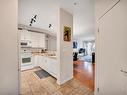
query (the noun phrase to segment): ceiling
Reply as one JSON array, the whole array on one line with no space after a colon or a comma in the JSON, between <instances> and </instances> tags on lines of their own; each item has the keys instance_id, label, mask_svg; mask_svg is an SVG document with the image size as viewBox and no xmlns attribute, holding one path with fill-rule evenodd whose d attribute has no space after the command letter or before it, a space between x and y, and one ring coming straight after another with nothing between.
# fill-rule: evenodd
<instances>
[{"instance_id":1,"label":"ceiling","mask_svg":"<svg viewBox=\"0 0 127 95\"><path fill-rule=\"evenodd\" d=\"M82 38L94 38L94 0L19 0L19 16L18 20L20 24L29 25L30 20L33 15L37 14L37 21L33 26L35 27L49 29L48 26L51 23L53 26L54 27L49 30L53 31L57 31L58 27L58 21L57 23L58 17L58 12L57 14L58 8L59 7L61 7L72 14L73 14L73 19L74 25L73 34L75 39Z\"/></svg>"},{"instance_id":2,"label":"ceiling","mask_svg":"<svg viewBox=\"0 0 127 95\"><path fill-rule=\"evenodd\" d=\"M62 3L61 4L62 7L66 10L73 14L74 28L73 32L74 34L74 38L83 38L84 36L84 39L90 37L88 38L93 37L94 37L94 32L95 34L94 29L94 0L61 0Z\"/></svg>"}]
</instances>

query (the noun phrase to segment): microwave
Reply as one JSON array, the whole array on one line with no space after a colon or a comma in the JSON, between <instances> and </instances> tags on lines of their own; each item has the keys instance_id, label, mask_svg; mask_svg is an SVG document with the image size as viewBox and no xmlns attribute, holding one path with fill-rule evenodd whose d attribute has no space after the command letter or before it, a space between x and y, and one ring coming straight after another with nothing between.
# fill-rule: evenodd
<instances>
[{"instance_id":1,"label":"microwave","mask_svg":"<svg viewBox=\"0 0 127 95\"><path fill-rule=\"evenodd\" d=\"M25 48L26 47L31 47L32 46L31 41L22 40L20 43L20 46Z\"/></svg>"}]
</instances>

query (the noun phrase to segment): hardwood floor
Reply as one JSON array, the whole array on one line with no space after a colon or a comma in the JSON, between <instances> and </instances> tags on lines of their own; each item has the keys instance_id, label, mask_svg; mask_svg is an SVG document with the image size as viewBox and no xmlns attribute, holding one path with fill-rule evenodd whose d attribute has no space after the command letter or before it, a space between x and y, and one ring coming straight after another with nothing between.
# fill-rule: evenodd
<instances>
[{"instance_id":1,"label":"hardwood floor","mask_svg":"<svg viewBox=\"0 0 127 95\"><path fill-rule=\"evenodd\" d=\"M75 79L73 79L69 81L62 85L58 85L56 82L56 79L51 76L44 78L40 79L34 72L41 69L42 68L36 68L34 69L21 72L21 95L93 95L93 92L91 90Z\"/></svg>"},{"instance_id":2,"label":"hardwood floor","mask_svg":"<svg viewBox=\"0 0 127 95\"><path fill-rule=\"evenodd\" d=\"M74 62L74 77L75 79L80 81L81 83L89 88L93 91L94 91L94 77L95 73L94 75L95 71L95 67L93 63L90 63L78 60L79 61Z\"/></svg>"}]
</instances>

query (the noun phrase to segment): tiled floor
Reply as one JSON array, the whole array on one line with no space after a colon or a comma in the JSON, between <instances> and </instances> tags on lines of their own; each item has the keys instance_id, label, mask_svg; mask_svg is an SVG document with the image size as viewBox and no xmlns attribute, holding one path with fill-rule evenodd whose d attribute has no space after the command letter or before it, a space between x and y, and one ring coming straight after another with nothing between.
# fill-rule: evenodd
<instances>
[{"instance_id":1,"label":"tiled floor","mask_svg":"<svg viewBox=\"0 0 127 95\"><path fill-rule=\"evenodd\" d=\"M56 79L52 77L51 76L43 79L41 79L33 72L35 71L40 69L41 68L37 68L30 70L21 72L21 95L93 95L93 92L88 89L88 88L83 85L78 81L77 80L73 79L64 84L60 86L56 84Z\"/></svg>"}]
</instances>

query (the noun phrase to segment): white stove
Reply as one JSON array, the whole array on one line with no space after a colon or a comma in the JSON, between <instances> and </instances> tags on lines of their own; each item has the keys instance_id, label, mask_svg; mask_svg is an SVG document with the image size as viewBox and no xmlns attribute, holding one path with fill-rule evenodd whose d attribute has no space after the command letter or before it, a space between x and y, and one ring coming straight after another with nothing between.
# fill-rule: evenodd
<instances>
[{"instance_id":1,"label":"white stove","mask_svg":"<svg viewBox=\"0 0 127 95\"><path fill-rule=\"evenodd\" d=\"M31 68L33 68L32 61L32 56L31 49L29 48L21 48L21 54L20 52L21 56L21 70L33 69Z\"/></svg>"}]
</instances>

